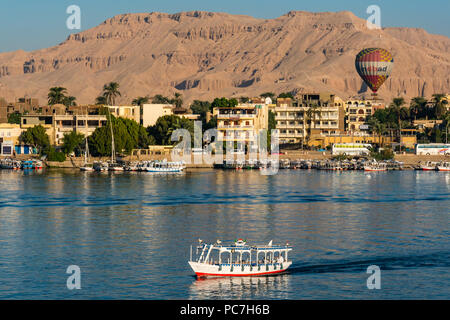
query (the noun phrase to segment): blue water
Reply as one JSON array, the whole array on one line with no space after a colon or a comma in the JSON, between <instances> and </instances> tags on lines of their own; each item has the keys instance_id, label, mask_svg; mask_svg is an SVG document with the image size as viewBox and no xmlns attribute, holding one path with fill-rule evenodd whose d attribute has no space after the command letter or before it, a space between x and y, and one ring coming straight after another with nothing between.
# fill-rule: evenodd
<instances>
[{"instance_id":1,"label":"blue water","mask_svg":"<svg viewBox=\"0 0 450 320\"><path fill-rule=\"evenodd\" d=\"M0 171L0 299L337 299L450 299L450 230L449 226L450 174L435 172L382 172L374 173L352 172L282 171L275 176L263 176L256 172L242 172L211 170L189 172L183 175L162 176L143 173L85 173L55 170L38 173ZM190 246L200 238L206 241L230 240L242 237L255 244L290 242L295 247L290 256L294 262L290 273L279 277L258 278L195 280L187 264ZM81 290L68 291L66 270L69 265L78 265L81 269ZM381 290L367 290L367 268L370 264L381 267Z\"/></svg>"}]
</instances>

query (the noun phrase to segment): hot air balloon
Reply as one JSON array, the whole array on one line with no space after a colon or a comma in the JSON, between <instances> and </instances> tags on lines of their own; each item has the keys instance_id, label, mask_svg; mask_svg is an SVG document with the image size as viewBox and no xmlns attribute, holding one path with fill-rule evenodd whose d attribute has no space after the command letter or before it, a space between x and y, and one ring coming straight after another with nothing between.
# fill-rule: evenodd
<instances>
[{"instance_id":1,"label":"hot air balloon","mask_svg":"<svg viewBox=\"0 0 450 320\"><path fill-rule=\"evenodd\" d=\"M390 75L393 67L394 61L392 54L388 51L384 49L380 48L366 48L359 53L356 57L355 64L357 72L367 85L373 92L374 97L379 89Z\"/></svg>"}]
</instances>

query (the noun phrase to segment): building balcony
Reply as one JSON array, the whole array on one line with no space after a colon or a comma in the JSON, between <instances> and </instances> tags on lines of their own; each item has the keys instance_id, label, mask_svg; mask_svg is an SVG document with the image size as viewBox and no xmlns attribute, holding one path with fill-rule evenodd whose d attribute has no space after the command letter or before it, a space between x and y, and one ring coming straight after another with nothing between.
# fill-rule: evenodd
<instances>
[{"instance_id":1,"label":"building balcony","mask_svg":"<svg viewBox=\"0 0 450 320\"><path fill-rule=\"evenodd\" d=\"M252 130L256 127L252 126L242 126L224 125L218 125L217 129L220 130Z\"/></svg>"},{"instance_id":2,"label":"building balcony","mask_svg":"<svg viewBox=\"0 0 450 320\"><path fill-rule=\"evenodd\" d=\"M218 114L217 117L218 120L223 119L252 119L256 118L256 114Z\"/></svg>"}]
</instances>

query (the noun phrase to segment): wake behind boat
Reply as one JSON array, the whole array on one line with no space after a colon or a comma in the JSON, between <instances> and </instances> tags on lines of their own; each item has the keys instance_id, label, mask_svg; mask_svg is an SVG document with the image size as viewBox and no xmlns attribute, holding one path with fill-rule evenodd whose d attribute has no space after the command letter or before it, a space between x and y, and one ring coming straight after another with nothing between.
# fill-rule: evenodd
<instances>
[{"instance_id":1,"label":"wake behind boat","mask_svg":"<svg viewBox=\"0 0 450 320\"><path fill-rule=\"evenodd\" d=\"M193 259L192 245L191 248L191 257L188 263L195 273L198 278L215 277L230 277L261 276L275 275L283 273L292 265L292 261L288 261L288 252L292 250L289 244L283 245L273 245L271 240L268 245L258 246L248 246L245 240L239 239L234 244L228 245L222 245L219 240L214 244L206 244L199 240L199 246L197 246L197 258Z\"/></svg>"}]
</instances>

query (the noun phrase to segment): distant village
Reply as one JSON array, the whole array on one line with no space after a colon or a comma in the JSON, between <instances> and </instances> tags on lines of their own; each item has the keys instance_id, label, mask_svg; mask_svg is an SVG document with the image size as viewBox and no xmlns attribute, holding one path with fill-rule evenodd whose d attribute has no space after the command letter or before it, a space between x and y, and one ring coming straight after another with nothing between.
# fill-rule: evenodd
<instances>
[{"instance_id":1,"label":"distant village","mask_svg":"<svg viewBox=\"0 0 450 320\"><path fill-rule=\"evenodd\" d=\"M250 145L261 129L279 129L279 147L289 149L329 149L335 143L368 143L397 150L414 150L416 143L447 143L450 118L449 94L435 94L429 100L419 96L407 102L401 97L388 101L375 99L359 100L355 99L345 100L331 93L263 93L258 97L217 98L212 101L195 100L187 107L183 102L183 98L179 93L172 97L156 96L137 97L128 105L117 105L114 100L121 95L118 83L109 83L104 86L103 94L91 105L77 105L75 97L70 96L65 88L59 87L49 88L48 101L42 104L38 99L28 97L20 98L13 102L0 98L0 156L13 156L42 153L47 143L56 152L66 156L82 150L84 138L92 139L89 144L92 155L105 156L111 152L108 121L114 121L115 150L124 153L157 152L173 144L169 136L174 129L185 128L192 131L194 120L202 122L203 130L217 127L219 139ZM45 131L47 137L38 139L32 131L38 127Z\"/></svg>"}]
</instances>

